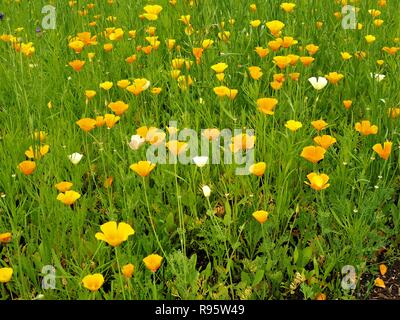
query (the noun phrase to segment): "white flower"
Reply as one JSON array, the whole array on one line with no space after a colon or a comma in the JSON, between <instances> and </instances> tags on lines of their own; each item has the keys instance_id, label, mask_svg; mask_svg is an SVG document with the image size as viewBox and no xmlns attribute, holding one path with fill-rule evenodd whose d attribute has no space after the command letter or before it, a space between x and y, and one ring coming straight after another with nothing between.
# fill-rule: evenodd
<instances>
[{"instance_id":1,"label":"white flower","mask_svg":"<svg viewBox=\"0 0 400 320\"><path fill-rule=\"evenodd\" d=\"M314 89L318 90L322 90L328 83L327 79L324 77L318 77L318 80L316 77L312 77L308 79L308 80L314 88Z\"/></svg>"},{"instance_id":2,"label":"white flower","mask_svg":"<svg viewBox=\"0 0 400 320\"><path fill-rule=\"evenodd\" d=\"M150 87L151 83L148 79L144 85L143 85L142 89L145 90L146 90Z\"/></svg>"},{"instance_id":3,"label":"white flower","mask_svg":"<svg viewBox=\"0 0 400 320\"><path fill-rule=\"evenodd\" d=\"M202 188L202 191L205 197L208 198L210 196L211 192L211 190L209 186L208 185L204 185Z\"/></svg>"},{"instance_id":4,"label":"white flower","mask_svg":"<svg viewBox=\"0 0 400 320\"><path fill-rule=\"evenodd\" d=\"M383 80L384 80L384 79L386 76L382 74L376 74L370 73L370 76L375 79L375 80L379 82Z\"/></svg>"},{"instance_id":5,"label":"white flower","mask_svg":"<svg viewBox=\"0 0 400 320\"><path fill-rule=\"evenodd\" d=\"M139 135L132 135L130 143L128 144L131 149L133 150L137 150L144 144L145 140Z\"/></svg>"},{"instance_id":6,"label":"white flower","mask_svg":"<svg viewBox=\"0 0 400 320\"><path fill-rule=\"evenodd\" d=\"M81 160L83 156L82 154L78 153L74 153L68 156L68 157L71 162L75 165L77 165Z\"/></svg>"},{"instance_id":7,"label":"white flower","mask_svg":"<svg viewBox=\"0 0 400 320\"><path fill-rule=\"evenodd\" d=\"M197 157L193 157L193 161L196 166L200 168L204 167L208 162L208 157L206 156L195 156Z\"/></svg>"}]
</instances>

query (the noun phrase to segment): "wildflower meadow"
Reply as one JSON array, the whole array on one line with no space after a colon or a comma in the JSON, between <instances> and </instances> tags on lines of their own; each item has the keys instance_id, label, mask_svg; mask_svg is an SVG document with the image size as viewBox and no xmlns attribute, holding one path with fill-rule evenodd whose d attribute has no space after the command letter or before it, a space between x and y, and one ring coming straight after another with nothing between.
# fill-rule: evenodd
<instances>
[{"instance_id":1,"label":"wildflower meadow","mask_svg":"<svg viewBox=\"0 0 400 320\"><path fill-rule=\"evenodd\" d=\"M400 1L394 0L99 0L0 0L0 300L331 300L398 299L400 290L400 143Z\"/></svg>"}]
</instances>

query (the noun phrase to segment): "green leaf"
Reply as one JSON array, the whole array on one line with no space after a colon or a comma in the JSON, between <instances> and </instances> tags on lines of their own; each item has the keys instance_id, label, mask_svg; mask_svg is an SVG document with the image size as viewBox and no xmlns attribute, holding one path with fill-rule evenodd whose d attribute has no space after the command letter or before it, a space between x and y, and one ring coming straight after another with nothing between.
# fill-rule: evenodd
<instances>
[{"instance_id":1,"label":"green leaf","mask_svg":"<svg viewBox=\"0 0 400 320\"><path fill-rule=\"evenodd\" d=\"M226 201L225 204L225 211L224 220L223 218L224 224L225 226L229 226L231 223L232 222L231 217L232 215L231 208L228 201Z\"/></svg>"},{"instance_id":2,"label":"green leaf","mask_svg":"<svg viewBox=\"0 0 400 320\"><path fill-rule=\"evenodd\" d=\"M304 266L308 263L311 258L313 251L312 247L305 247L307 248L303 249L302 262L303 266Z\"/></svg>"},{"instance_id":3,"label":"green leaf","mask_svg":"<svg viewBox=\"0 0 400 320\"><path fill-rule=\"evenodd\" d=\"M260 269L256 272L256 274L254 278L252 286L255 286L261 282L264 276L264 270Z\"/></svg>"},{"instance_id":4,"label":"green leaf","mask_svg":"<svg viewBox=\"0 0 400 320\"><path fill-rule=\"evenodd\" d=\"M294 263L295 264L297 263L299 256L299 251L297 247L296 247L294 251L293 257Z\"/></svg>"}]
</instances>

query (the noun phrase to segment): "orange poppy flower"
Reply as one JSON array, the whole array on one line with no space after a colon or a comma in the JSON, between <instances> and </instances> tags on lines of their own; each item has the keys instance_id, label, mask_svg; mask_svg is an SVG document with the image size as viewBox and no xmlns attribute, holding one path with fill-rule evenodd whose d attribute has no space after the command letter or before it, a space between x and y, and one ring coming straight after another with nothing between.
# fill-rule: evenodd
<instances>
[{"instance_id":1,"label":"orange poppy flower","mask_svg":"<svg viewBox=\"0 0 400 320\"><path fill-rule=\"evenodd\" d=\"M33 173L35 171L36 167L36 163L33 161L22 161L18 166L19 170L25 175L29 175Z\"/></svg>"},{"instance_id":2,"label":"orange poppy flower","mask_svg":"<svg viewBox=\"0 0 400 320\"><path fill-rule=\"evenodd\" d=\"M278 100L274 98L261 98L257 100L257 104L258 110L265 114L269 115L273 115L274 113L274 111L273 111L276 106L278 102Z\"/></svg>"},{"instance_id":3,"label":"orange poppy flower","mask_svg":"<svg viewBox=\"0 0 400 320\"><path fill-rule=\"evenodd\" d=\"M373 134L377 134L378 130L378 127L375 125L371 125L370 121L366 120L362 120L364 121L358 122L355 125L355 130L362 134L362 135L367 136Z\"/></svg>"},{"instance_id":4,"label":"orange poppy flower","mask_svg":"<svg viewBox=\"0 0 400 320\"><path fill-rule=\"evenodd\" d=\"M85 61L78 60L74 60L74 61L69 62L69 64L74 70L78 72L81 71L81 70L85 64Z\"/></svg>"},{"instance_id":5,"label":"orange poppy flower","mask_svg":"<svg viewBox=\"0 0 400 320\"><path fill-rule=\"evenodd\" d=\"M108 107L117 115L121 115L128 110L129 107L130 106L122 101L116 101L118 102L113 102L109 103Z\"/></svg>"},{"instance_id":6,"label":"orange poppy flower","mask_svg":"<svg viewBox=\"0 0 400 320\"><path fill-rule=\"evenodd\" d=\"M318 136L314 138L314 142L320 146L327 150L331 145L337 142L337 140L333 137L329 135L324 135L322 136Z\"/></svg>"},{"instance_id":7,"label":"orange poppy flower","mask_svg":"<svg viewBox=\"0 0 400 320\"><path fill-rule=\"evenodd\" d=\"M160 268L163 258L157 254L151 254L143 259L143 261L147 269L154 273L155 272Z\"/></svg>"},{"instance_id":8,"label":"orange poppy flower","mask_svg":"<svg viewBox=\"0 0 400 320\"><path fill-rule=\"evenodd\" d=\"M96 127L96 120L89 118L83 118L76 122L76 123L83 131L88 132L92 130Z\"/></svg>"},{"instance_id":9,"label":"orange poppy flower","mask_svg":"<svg viewBox=\"0 0 400 320\"><path fill-rule=\"evenodd\" d=\"M325 149L319 146L308 146L304 148L303 149L300 155L307 160L315 164L316 162L317 164L320 160L324 159L324 154L325 156L326 151Z\"/></svg>"},{"instance_id":10,"label":"orange poppy flower","mask_svg":"<svg viewBox=\"0 0 400 320\"><path fill-rule=\"evenodd\" d=\"M383 159L386 160L388 160L389 156L390 156L392 148L392 142L386 141L382 147L382 144L376 144L373 146L373 150Z\"/></svg>"}]
</instances>

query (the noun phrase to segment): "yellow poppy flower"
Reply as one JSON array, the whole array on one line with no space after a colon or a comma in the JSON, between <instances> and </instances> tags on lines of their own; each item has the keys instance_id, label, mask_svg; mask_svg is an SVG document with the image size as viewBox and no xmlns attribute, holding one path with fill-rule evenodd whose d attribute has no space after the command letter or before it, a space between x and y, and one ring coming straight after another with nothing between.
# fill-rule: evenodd
<instances>
[{"instance_id":1,"label":"yellow poppy flower","mask_svg":"<svg viewBox=\"0 0 400 320\"><path fill-rule=\"evenodd\" d=\"M86 288L93 292L97 291L100 289L104 282L104 278L101 274L97 273L92 275L91 274L86 276L82 279L82 282L85 288Z\"/></svg>"},{"instance_id":2,"label":"yellow poppy flower","mask_svg":"<svg viewBox=\"0 0 400 320\"><path fill-rule=\"evenodd\" d=\"M267 211L261 210L257 210L259 211L255 211L252 215L256 221L257 220L260 224L264 224L268 219L269 213Z\"/></svg>"},{"instance_id":3,"label":"yellow poppy flower","mask_svg":"<svg viewBox=\"0 0 400 320\"><path fill-rule=\"evenodd\" d=\"M307 175L309 182L304 182L308 185L315 190L319 191L327 188L331 185L327 183L329 179L329 176L325 174L318 174L314 172L311 173Z\"/></svg>"},{"instance_id":4,"label":"yellow poppy flower","mask_svg":"<svg viewBox=\"0 0 400 320\"><path fill-rule=\"evenodd\" d=\"M160 268L163 258L157 254L151 254L143 259L143 261L147 269L154 273L155 272Z\"/></svg>"},{"instance_id":5,"label":"yellow poppy flower","mask_svg":"<svg viewBox=\"0 0 400 320\"><path fill-rule=\"evenodd\" d=\"M156 164L154 164L149 161L140 161L137 163L135 163L130 166L130 169L139 175L139 176L144 177L148 176L151 172L156 166Z\"/></svg>"},{"instance_id":6,"label":"yellow poppy flower","mask_svg":"<svg viewBox=\"0 0 400 320\"><path fill-rule=\"evenodd\" d=\"M10 281L12 277L13 271L13 269L11 268L6 267L4 268L0 268L0 283L6 283Z\"/></svg>"},{"instance_id":7,"label":"yellow poppy flower","mask_svg":"<svg viewBox=\"0 0 400 320\"><path fill-rule=\"evenodd\" d=\"M104 241L110 245L114 247L118 246L122 243L127 240L129 236L134 234L135 232L132 227L128 224L123 222L118 223L114 221L110 221L100 226L100 230L102 231L95 234L95 238L98 240Z\"/></svg>"},{"instance_id":8,"label":"yellow poppy flower","mask_svg":"<svg viewBox=\"0 0 400 320\"><path fill-rule=\"evenodd\" d=\"M57 197L57 200L61 201L64 204L69 206L75 203L81 196L79 193L72 190L69 190L64 193L59 193Z\"/></svg>"}]
</instances>

